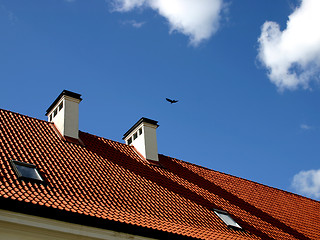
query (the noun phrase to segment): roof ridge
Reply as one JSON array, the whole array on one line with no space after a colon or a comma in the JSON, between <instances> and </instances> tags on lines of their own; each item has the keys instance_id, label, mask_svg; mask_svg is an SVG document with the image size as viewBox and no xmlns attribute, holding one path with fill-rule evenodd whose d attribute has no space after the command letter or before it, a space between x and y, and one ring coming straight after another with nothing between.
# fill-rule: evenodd
<instances>
[{"instance_id":1,"label":"roof ridge","mask_svg":"<svg viewBox=\"0 0 320 240\"><path fill-rule=\"evenodd\" d=\"M123 145L128 146L127 144L119 142L120 141L113 140L105 137L99 136L95 134L92 134L88 132L86 132L79 130L80 133L81 131L81 133L90 135L94 137L101 138L105 140L109 141Z\"/></svg>"},{"instance_id":2,"label":"roof ridge","mask_svg":"<svg viewBox=\"0 0 320 240\"><path fill-rule=\"evenodd\" d=\"M22 114L18 112L16 112L9 110L1 108L0 107L0 111L4 111L5 112L14 114L31 119L32 119L43 122L50 125L51 123L52 125L52 123L45 120L44 120L34 117L29 116L25 114ZM109 141L123 145L124 145L128 146L124 143L120 143L122 142L117 141L104 137L100 136L87 132L79 130L79 132L81 132L98 138L102 138Z\"/></svg>"},{"instance_id":3,"label":"roof ridge","mask_svg":"<svg viewBox=\"0 0 320 240\"><path fill-rule=\"evenodd\" d=\"M236 176L229 173L222 172L217 170L211 169L207 167L203 166L190 162L179 159L169 156L162 154L158 154L178 161L194 166L207 170L219 173L225 175L230 176L235 178L240 179L257 184L265 187L270 188L281 191L287 194L296 195L294 196L305 198L305 199L313 201L317 203L320 203L320 201L314 199L301 195L285 190L275 187L271 186L255 181L242 177Z\"/></svg>"},{"instance_id":4,"label":"roof ridge","mask_svg":"<svg viewBox=\"0 0 320 240\"><path fill-rule=\"evenodd\" d=\"M51 123L45 120L34 117L28 116L30 115L23 114L9 110L1 108L0 107L0 111L3 111L11 113L22 116L28 118L29 118L40 121L45 122L49 124Z\"/></svg>"},{"instance_id":5,"label":"roof ridge","mask_svg":"<svg viewBox=\"0 0 320 240\"><path fill-rule=\"evenodd\" d=\"M23 114L9 110L1 108L0 107L0 111L2 111L15 114L18 115L28 118L43 122L46 122L44 123L51 125L49 124L53 124L52 123L45 120L34 117L29 116L25 114ZM80 130L78 131L98 138L102 138L106 140L118 143L123 145L127 145L124 143L120 143L122 142L117 141L107 138L100 136L87 132Z\"/></svg>"}]
</instances>

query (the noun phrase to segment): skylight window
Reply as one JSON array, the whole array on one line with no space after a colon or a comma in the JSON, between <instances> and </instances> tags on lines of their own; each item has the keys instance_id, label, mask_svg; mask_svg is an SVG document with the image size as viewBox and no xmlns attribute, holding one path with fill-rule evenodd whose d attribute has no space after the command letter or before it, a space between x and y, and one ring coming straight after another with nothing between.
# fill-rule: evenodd
<instances>
[{"instance_id":1,"label":"skylight window","mask_svg":"<svg viewBox=\"0 0 320 240\"><path fill-rule=\"evenodd\" d=\"M220 210L214 209L215 214L229 227L236 229L242 229L242 227L234 221L228 213L224 211Z\"/></svg>"},{"instance_id":2,"label":"skylight window","mask_svg":"<svg viewBox=\"0 0 320 240\"><path fill-rule=\"evenodd\" d=\"M14 160L11 160L11 163L16 174L17 174L18 178L25 180L31 180L36 181L43 182L43 179L36 168L36 166L32 164L22 162Z\"/></svg>"}]
</instances>

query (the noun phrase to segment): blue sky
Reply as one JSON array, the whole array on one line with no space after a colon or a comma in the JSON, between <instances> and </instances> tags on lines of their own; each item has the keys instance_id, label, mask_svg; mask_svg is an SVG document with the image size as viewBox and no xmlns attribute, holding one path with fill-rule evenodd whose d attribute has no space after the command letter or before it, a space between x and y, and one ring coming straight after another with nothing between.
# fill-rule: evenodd
<instances>
[{"instance_id":1,"label":"blue sky","mask_svg":"<svg viewBox=\"0 0 320 240\"><path fill-rule=\"evenodd\" d=\"M80 130L122 142L122 135L141 117L147 117L159 121L160 126L157 131L159 152L163 154L278 188L308 196L315 199L320 199L320 115L319 102L320 31L316 26L319 21L313 12L320 12L319 0L287 1L269 0L252 1L192 0L125 0L103 1L76 0L72 1L61 0L45 1L0 0L0 76L1 82L0 107L12 111L45 120L45 111L64 88L82 94L83 100L80 105ZM170 104L165 101L166 97L180 100L177 104Z\"/></svg>"}]
</instances>

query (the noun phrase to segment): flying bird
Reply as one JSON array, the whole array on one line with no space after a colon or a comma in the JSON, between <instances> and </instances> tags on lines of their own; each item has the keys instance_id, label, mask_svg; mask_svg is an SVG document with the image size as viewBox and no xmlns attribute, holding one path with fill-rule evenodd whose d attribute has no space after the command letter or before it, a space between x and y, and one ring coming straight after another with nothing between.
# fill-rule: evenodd
<instances>
[{"instance_id":1,"label":"flying bird","mask_svg":"<svg viewBox=\"0 0 320 240\"><path fill-rule=\"evenodd\" d=\"M179 100L174 100L167 98L166 99L167 101L171 103L171 104L179 102L177 101Z\"/></svg>"}]
</instances>

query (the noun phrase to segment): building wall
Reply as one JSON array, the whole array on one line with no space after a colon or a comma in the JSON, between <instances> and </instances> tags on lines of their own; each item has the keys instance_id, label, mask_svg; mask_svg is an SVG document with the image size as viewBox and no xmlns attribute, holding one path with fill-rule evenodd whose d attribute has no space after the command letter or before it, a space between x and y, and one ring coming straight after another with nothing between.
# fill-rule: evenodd
<instances>
[{"instance_id":1,"label":"building wall","mask_svg":"<svg viewBox=\"0 0 320 240\"><path fill-rule=\"evenodd\" d=\"M0 240L33 240L37 239L56 240L95 240L99 239L116 240L124 239L141 240L151 240L151 238L147 238L129 234L121 233L113 231L79 225L50 219L22 214L4 210L0 210Z\"/></svg>"}]
</instances>

